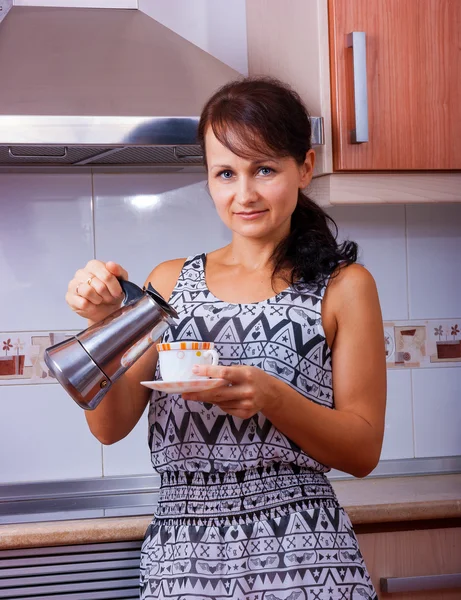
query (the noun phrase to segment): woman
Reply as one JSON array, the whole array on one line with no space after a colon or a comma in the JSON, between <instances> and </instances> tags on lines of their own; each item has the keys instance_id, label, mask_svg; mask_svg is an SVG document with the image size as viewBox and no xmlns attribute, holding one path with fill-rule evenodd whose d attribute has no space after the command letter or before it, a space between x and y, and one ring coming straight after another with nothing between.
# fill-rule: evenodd
<instances>
[{"instance_id":1,"label":"woman","mask_svg":"<svg viewBox=\"0 0 461 600\"><path fill-rule=\"evenodd\" d=\"M232 232L232 243L210 254L169 261L156 267L147 278L180 313L178 325L165 333L164 340L214 341L221 355L220 366L195 366L196 375L225 378L229 385L210 391L180 395L154 392L150 398L149 437L153 465L161 476L160 500L143 545L141 563L141 597L146 599L323 600L376 599L347 514L339 505L325 474L332 467L364 478L378 463L383 437L386 381L382 320L375 284L370 274L356 263L357 245L351 241L338 246L328 226L328 216L301 192L311 181L314 165L309 117L297 94L277 81L259 78L230 83L216 93L204 108L199 127L211 195L219 215ZM126 436L140 419L150 395L138 382L152 379L157 360L156 349L151 349L118 381L95 411L86 413L90 429L101 442L109 445ZM117 263L92 261L70 281L67 300L71 308L94 323L113 311L122 293L116 277L128 275Z\"/></svg>"}]
</instances>

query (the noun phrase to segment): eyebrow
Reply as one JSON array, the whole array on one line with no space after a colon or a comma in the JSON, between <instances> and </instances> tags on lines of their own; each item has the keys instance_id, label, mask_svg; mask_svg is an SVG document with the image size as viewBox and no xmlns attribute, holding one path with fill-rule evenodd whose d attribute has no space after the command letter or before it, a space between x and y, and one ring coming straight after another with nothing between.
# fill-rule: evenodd
<instances>
[{"instance_id":1,"label":"eyebrow","mask_svg":"<svg viewBox=\"0 0 461 600\"><path fill-rule=\"evenodd\" d=\"M255 166L262 163L273 162L278 162L276 158L266 157L262 157L259 159L250 162L251 166ZM210 169L219 168L224 169L228 169L232 170L233 167L231 165L223 164L218 164L214 165L211 165Z\"/></svg>"}]
</instances>

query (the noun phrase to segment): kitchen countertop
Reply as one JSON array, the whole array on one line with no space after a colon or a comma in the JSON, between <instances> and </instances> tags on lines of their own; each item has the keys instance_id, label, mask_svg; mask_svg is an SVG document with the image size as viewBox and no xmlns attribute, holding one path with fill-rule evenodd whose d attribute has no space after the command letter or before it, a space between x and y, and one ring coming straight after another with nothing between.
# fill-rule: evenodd
<instances>
[{"instance_id":1,"label":"kitchen countertop","mask_svg":"<svg viewBox=\"0 0 461 600\"><path fill-rule=\"evenodd\" d=\"M461 474L334 480L332 484L340 502L346 509L354 525L455 518L461 518ZM153 516L102 518L80 520L0 525L0 549L10 549L103 542L141 540L152 517Z\"/></svg>"}]
</instances>

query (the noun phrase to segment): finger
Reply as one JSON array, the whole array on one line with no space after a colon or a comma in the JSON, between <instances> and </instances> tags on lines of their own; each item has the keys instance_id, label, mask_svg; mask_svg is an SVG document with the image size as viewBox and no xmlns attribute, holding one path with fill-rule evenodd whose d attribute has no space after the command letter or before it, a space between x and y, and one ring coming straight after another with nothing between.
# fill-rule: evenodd
<instances>
[{"instance_id":1,"label":"finger","mask_svg":"<svg viewBox=\"0 0 461 600\"><path fill-rule=\"evenodd\" d=\"M129 279L128 272L122 267L119 264L112 261L109 261L105 263L105 265L109 272L111 272L115 277L125 279L123 280L127 280Z\"/></svg>"},{"instance_id":2,"label":"finger","mask_svg":"<svg viewBox=\"0 0 461 600\"><path fill-rule=\"evenodd\" d=\"M66 300L72 310L81 316L88 319L92 319L94 314L96 314L97 306L84 298L68 292L66 295Z\"/></svg>"},{"instance_id":3,"label":"finger","mask_svg":"<svg viewBox=\"0 0 461 600\"><path fill-rule=\"evenodd\" d=\"M253 408L244 408L240 405L235 405L228 404L230 405L220 405L221 410L231 415L245 420L250 418L257 414L258 411Z\"/></svg>"},{"instance_id":4,"label":"finger","mask_svg":"<svg viewBox=\"0 0 461 600\"><path fill-rule=\"evenodd\" d=\"M110 304L115 304L116 302L120 302L120 298L117 299L113 297L106 285L95 275L89 278L78 286L78 294L83 296L92 301L97 298L95 294L101 299L101 303ZM90 280L90 283L87 281ZM93 303L97 303L96 301Z\"/></svg>"},{"instance_id":5,"label":"finger","mask_svg":"<svg viewBox=\"0 0 461 600\"><path fill-rule=\"evenodd\" d=\"M220 404L223 402L227 402L231 400L238 401L238 397L236 397L236 391L235 386L225 386L227 387L216 388L212 390L197 392L193 392L183 393L182 396L185 400L199 401L207 403Z\"/></svg>"},{"instance_id":6,"label":"finger","mask_svg":"<svg viewBox=\"0 0 461 600\"><path fill-rule=\"evenodd\" d=\"M95 276L108 291L113 300L120 301L123 296L123 291L116 276L107 269L105 263L98 261L89 261L85 270ZM99 289L102 293L102 288L97 282L94 282L97 287L99 285Z\"/></svg>"},{"instance_id":7,"label":"finger","mask_svg":"<svg viewBox=\"0 0 461 600\"><path fill-rule=\"evenodd\" d=\"M219 406L224 411L235 410L247 411L251 408L246 403L239 401L230 400L220 403Z\"/></svg>"},{"instance_id":8,"label":"finger","mask_svg":"<svg viewBox=\"0 0 461 600\"><path fill-rule=\"evenodd\" d=\"M193 370L194 375L216 378L221 378L225 379L231 383L239 383L245 381L247 377L245 367L241 366L232 366L228 367L220 365L194 365Z\"/></svg>"},{"instance_id":9,"label":"finger","mask_svg":"<svg viewBox=\"0 0 461 600\"><path fill-rule=\"evenodd\" d=\"M69 285L69 293L77 297L83 298L92 304L99 305L104 302L110 304L113 300L107 289L102 284L98 283L96 276L84 271L80 272L77 272L80 279L75 278ZM103 286L105 288L105 292L101 291ZM97 288L99 288L102 293L98 293ZM87 283L91 277L91 284Z\"/></svg>"},{"instance_id":10,"label":"finger","mask_svg":"<svg viewBox=\"0 0 461 600\"><path fill-rule=\"evenodd\" d=\"M92 287L88 285L87 281L90 275L82 270L77 272L75 278L69 282L68 289L68 294L67 301L72 307L78 298L83 298L93 305L100 305L104 300L98 292Z\"/></svg>"}]
</instances>

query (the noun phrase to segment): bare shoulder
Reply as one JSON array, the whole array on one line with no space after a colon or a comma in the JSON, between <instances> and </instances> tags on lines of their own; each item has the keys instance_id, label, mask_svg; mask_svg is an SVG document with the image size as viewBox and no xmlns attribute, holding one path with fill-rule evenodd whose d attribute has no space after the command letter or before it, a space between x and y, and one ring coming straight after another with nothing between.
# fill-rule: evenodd
<instances>
[{"instance_id":1,"label":"bare shoulder","mask_svg":"<svg viewBox=\"0 0 461 600\"><path fill-rule=\"evenodd\" d=\"M331 286L339 288L343 291L349 290L352 294L356 290L360 291L369 287L376 287L376 284L372 274L364 267L356 263L344 267L340 267L335 275L331 278Z\"/></svg>"},{"instance_id":2,"label":"bare shoulder","mask_svg":"<svg viewBox=\"0 0 461 600\"><path fill-rule=\"evenodd\" d=\"M336 322L340 321L342 316L353 311L362 311L367 309L379 310L379 302L377 289L375 281L370 272L364 267L358 264L353 264L340 268L330 280L325 296L325 302L327 306L328 313L334 317Z\"/></svg>"},{"instance_id":3,"label":"bare shoulder","mask_svg":"<svg viewBox=\"0 0 461 600\"><path fill-rule=\"evenodd\" d=\"M169 299L177 281L186 260L184 257L179 259L175 259L163 262L156 266L151 272L147 278L145 284L147 286L149 282L165 299Z\"/></svg>"},{"instance_id":4,"label":"bare shoulder","mask_svg":"<svg viewBox=\"0 0 461 600\"><path fill-rule=\"evenodd\" d=\"M333 275L328 286L328 288L336 294L356 295L367 291L376 290L376 284L374 279L370 272L364 267L356 263L342 267Z\"/></svg>"}]
</instances>

